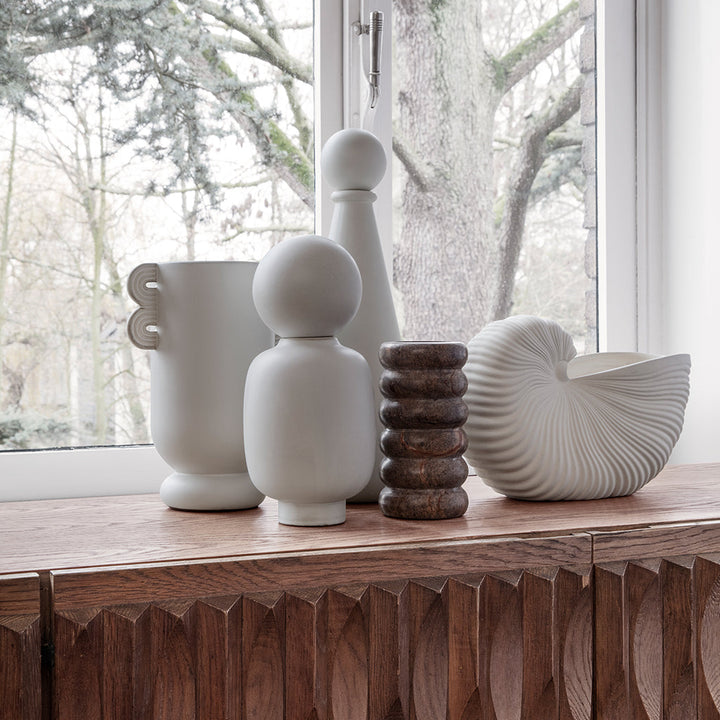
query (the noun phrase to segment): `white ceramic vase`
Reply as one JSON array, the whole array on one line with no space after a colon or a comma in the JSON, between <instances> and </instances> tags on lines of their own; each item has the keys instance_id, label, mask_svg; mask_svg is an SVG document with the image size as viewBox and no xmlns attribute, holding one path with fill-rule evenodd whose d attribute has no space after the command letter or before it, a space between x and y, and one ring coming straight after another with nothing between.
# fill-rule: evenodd
<instances>
[{"instance_id":1,"label":"white ceramic vase","mask_svg":"<svg viewBox=\"0 0 720 720\"><path fill-rule=\"evenodd\" d=\"M361 353L368 363L372 373L376 412L376 434L379 440L383 427L379 419L379 410L382 399L379 389L379 381L383 370L378 356L381 343L401 340L388 276L383 256L373 205L377 197L372 190L381 180L386 170L387 161L382 145L372 133L358 129L346 129L333 134L322 150L323 179L335 190L332 194L334 208L329 237L348 250L357 264L363 283L363 292L360 306L354 318L337 336L341 342ZM358 494L351 498L350 502L376 502L383 487L379 470L383 457L378 441L376 445L375 465L370 481Z\"/></svg>"},{"instance_id":2,"label":"white ceramic vase","mask_svg":"<svg viewBox=\"0 0 720 720\"><path fill-rule=\"evenodd\" d=\"M273 345L273 335L259 318L252 301L252 284L257 262L180 262L176 263L146 263L134 269L128 280L129 294L140 305L128 322L128 336L136 346L151 351L151 435L159 454L175 471L162 484L159 495L169 507L187 510L232 510L257 506L265 497L250 482L246 464L243 440L243 403L245 376L253 357Z\"/></svg>"},{"instance_id":3,"label":"white ceramic vase","mask_svg":"<svg viewBox=\"0 0 720 720\"><path fill-rule=\"evenodd\" d=\"M340 344L334 335L356 312L361 296L361 277L351 256L337 244L316 235L285 240L271 250L260 263L255 278L253 294L261 318L282 338L276 346L258 356L248 370L245 394L245 442L248 467L253 484L270 497L278 499L278 522L290 525L331 525L345 522L345 500L366 486L373 469L376 442L374 402L370 369L361 354Z\"/></svg>"},{"instance_id":4,"label":"white ceramic vase","mask_svg":"<svg viewBox=\"0 0 720 720\"><path fill-rule=\"evenodd\" d=\"M578 500L630 495L651 480L664 467L681 432L689 389L690 356L685 354L658 357L639 353L600 353L577 357L571 337L557 323L530 316L516 316L489 324L468 344L468 361L464 369L469 385L464 399L470 412L465 428L468 439L467 461L487 484L508 497L531 500Z\"/></svg>"}]
</instances>

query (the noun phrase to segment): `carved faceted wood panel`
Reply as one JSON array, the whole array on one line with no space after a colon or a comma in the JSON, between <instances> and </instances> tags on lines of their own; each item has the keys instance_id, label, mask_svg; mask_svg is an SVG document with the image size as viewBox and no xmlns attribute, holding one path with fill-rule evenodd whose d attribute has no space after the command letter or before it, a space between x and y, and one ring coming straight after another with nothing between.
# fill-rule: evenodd
<instances>
[{"instance_id":1,"label":"carved faceted wood panel","mask_svg":"<svg viewBox=\"0 0 720 720\"><path fill-rule=\"evenodd\" d=\"M710 556L622 562L572 568L553 568L271 592L60 611L55 612L54 716L60 718L164 718L302 720L592 720L720 720L720 557Z\"/></svg>"},{"instance_id":2,"label":"carved faceted wood panel","mask_svg":"<svg viewBox=\"0 0 720 720\"><path fill-rule=\"evenodd\" d=\"M39 580L37 574L26 574L0 577L0 717L15 720L41 720L41 642Z\"/></svg>"},{"instance_id":3,"label":"carved faceted wood panel","mask_svg":"<svg viewBox=\"0 0 720 720\"><path fill-rule=\"evenodd\" d=\"M356 720L438 720L486 720L555 718L589 720L591 692L592 593L589 567L357 585L307 590L57 611L55 617L54 709L57 718L169 719Z\"/></svg>"},{"instance_id":4,"label":"carved faceted wood panel","mask_svg":"<svg viewBox=\"0 0 720 720\"><path fill-rule=\"evenodd\" d=\"M715 720L720 718L720 558L714 557L713 559L698 557L695 561L695 574L694 595L696 603L694 617L698 662L698 688L697 707L699 720Z\"/></svg>"},{"instance_id":5,"label":"carved faceted wood panel","mask_svg":"<svg viewBox=\"0 0 720 720\"><path fill-rule=\"evenodd\" d=\"M604 564L595 567L595 662L597 719L602 720L625 718L641 720L716 720L720 718L720 557L675 557L658 560Z\"/></svg>"},{"instance_id":6,"label":"carved faceted wood panel","mask_svg":"<svg viewBox=\"0 0 720 720\"><path fill-rule=\"evenodd\" d=\"M239 717L239 694L236 690L236 680L240 675L240 609L236 598L220 598L190 600L60 612L55 615L54 715L58 718L144 718L155 720L186 718L214 718Z\"/></svg>"}]
</instances>

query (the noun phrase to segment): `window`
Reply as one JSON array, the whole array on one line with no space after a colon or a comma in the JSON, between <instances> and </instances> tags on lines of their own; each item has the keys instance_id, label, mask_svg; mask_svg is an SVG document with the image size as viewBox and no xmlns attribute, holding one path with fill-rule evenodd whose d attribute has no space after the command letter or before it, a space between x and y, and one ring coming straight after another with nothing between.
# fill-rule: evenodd
<instances>
[{"instance_id":1,"label":"window","mask_svg":"<svg viewBox=\"0 0 720 720\"><path fill-rule=\"evenodd\" d=\"M8 449L148 443L148 358L130 348L123 327L129 308L124 280L134 265L147 260L258 259L285 234L313 231L312 4L274 1L272 8L260 1L232 12L213 2L190 2L178 5L137 2L129 11L116 3L50 3L47 20L38 8L25 14L21 3L10 3L5 12L9 36L8 59L16 73L7 82L4 108L6 169L2 306L3 415L0 419L0 446Z\"/></svg>"},{"instance_id":2,"label":"window","mask_svg":"<svg viewBox=\"0 0 720 720\"><path fill-rule=\"evenodd\" d=\"M18 1L3 3L0 16L4 44L0 53L0 166L3 178L2 245L0 268L0 447L7 450L142 444L149 441L148 357L128 346L124 325L130 308L124 284L131 267L146 260L257 259L283 235L314 231L314 167L313 90L313 54L323 53L322 43L312 43L315 31L328 40L323 62L335 68L333 39L341 36L334 2L319 0L316 14L312 1L264 0L226 5L205 0L176 3L53 0L30 4ZM46 495L107 492L155 488L166 471L151 447L114 450L3 453L0 498ZM331 109L333 90L325 80L324 97Z\"/></svg>"},{"instance_id":3,"label":"window","mask_svg":"<svg viewBox=\"0 0 720 720\"><path fill-rule=\"evenodd\" d=\"M2 314L3 412L36 387L46 408L54 403L59 411L22 419L6 417L6 446L66 435L59 444L132 443L147 440L146 359L141 352L129 360L124 345L122 276L137 262L160 257L141 246L161 248L163 257L259 257L279 237L313 230L312 196L315 189L317 230L327 232L332 211L326 187L312 184L313 153L342 125L370 125L393 155L393 167L378 191L377 212L407 337L469 338L489 320L517 311L552 316L573 333L579 351L593 351L598 317L601 349L637 346L638 324L635 182L635 8L624 0L598 2L598 145L603 169L599 177L599 296L595 303L594 116L594 3L551 0L415 3L315 0L312 50L313 7L285 0L221 4L206 0L188 0L170 14L164 4L138 2L129 10L107 0L82 3L45 2L36 20L21 2L4 3L0 18L7 40L2 63L4 130L0 134L4 208L0 281ZM167 472L151 447L5 454L0 457L4 498L151 490ZM364 18L376 7L384 12L382 102L373 113L366 113L361 75L367 70L367 37L354 33L349 20ZM75 202L62 198L55 180L64 174L75 177ZM50 288L60 288L61 306L33 313ZM28 96L23 86L55 72L58 81ZM43 202L23 184L33 176L52 191ZM67 241L81 227L88 243L84 255ZM91 390L91 402L74 401L75 420L68 422L72 397L81 397L83 384ZM112 246L91 244L99 228L114 236ZM74 309L79 292L89 298L87 316ZM39 371L40 359L58 358L50 370ZM38 315L41 324L33 336L26 329ZM10 335L12 321L27 334ZM9 302L22 289L26 301ZM85 350L75 341L87 332ZM314 125L309 105L316 98ZM48 344L48 331L61 338ZM99 286L110 292L99 301Z\"/></svg>"},{"instance_id":4,"label":"window","mask_svg":"<svg viewBox=\"0 0 720 720\"><path fill-rule=\"evenodd\" d=\"M594 308L594 263L586 267L587 230L594 227L594 5L579 10L578 4L543 0L488 0L477 3L397 3L394 7L393 121L395 222L395 282L407 337L468 340L489 322L513 314L537 314L554 319L573 335L580 353L595 350L595 315L585 307ZM594 233L588 254L595 256Z\"/></svg>"}]
</instances>

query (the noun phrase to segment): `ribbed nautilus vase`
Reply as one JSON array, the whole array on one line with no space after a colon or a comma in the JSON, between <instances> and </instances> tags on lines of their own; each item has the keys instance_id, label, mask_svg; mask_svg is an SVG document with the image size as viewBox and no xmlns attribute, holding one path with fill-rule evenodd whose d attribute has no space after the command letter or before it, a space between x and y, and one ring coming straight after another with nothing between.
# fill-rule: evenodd
<instances>
[{"instance_id":1,"label":"ribbed nautilus vase","mask_svg":"<svg viewBox=\"0 0 720 720\"><path fill-rule=\"evenodd\" d=\"M681 431L689 392L690 355L655 356L639 353L598 353L578 357L570 335L554 322L531 316L516 316L489 324L468 345L468 361L464 369L469 382L465 399L470 413L465 428L469 443L465 458L487 484L507 497L530 500L569 500L594 499L632 494L654 478L666 464Z\"/></svg>"}]
</instances>

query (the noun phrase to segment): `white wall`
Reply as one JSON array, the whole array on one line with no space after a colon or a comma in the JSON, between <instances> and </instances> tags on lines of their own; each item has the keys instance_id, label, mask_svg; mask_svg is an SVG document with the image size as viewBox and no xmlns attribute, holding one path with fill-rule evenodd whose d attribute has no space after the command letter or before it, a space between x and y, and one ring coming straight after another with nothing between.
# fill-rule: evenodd
<instances>
[{"instance_id":1,"label":"white wall","mask_svg":"<svg viewBox=\"0 0 720 720\"><path fill-rule=\"evenodd\" d=\"M662 0L662 78L660 83L662 115L662 214L663 240L662 319L659 346L664 353L689 352L692 357L691 388L684 429L671 462L720 462L720 44L717 33L720 26L720 2L716 0Z\"/></svg>"}]
</instances>

